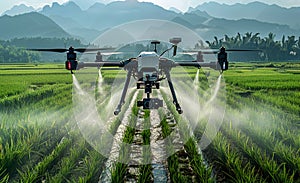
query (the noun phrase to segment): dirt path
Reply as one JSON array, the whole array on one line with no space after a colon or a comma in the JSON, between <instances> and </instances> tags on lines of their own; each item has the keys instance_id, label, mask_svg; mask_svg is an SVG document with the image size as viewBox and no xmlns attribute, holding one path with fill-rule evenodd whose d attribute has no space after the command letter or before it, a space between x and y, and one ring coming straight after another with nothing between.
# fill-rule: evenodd
<instances>
[{"instance_id":1,"label":"dirt path","mask_svg":"<svg viewBox=\"0 0 300 183\"><path fill-rule=\"evenodd\" d=\"M132 110L133 105L135 105L136 97L137 99L138 92L135 92L132 98L130 105L126 111L123 118L121 123L118 128L114 136L114 138L110 154L110 156L105 164L105 168L100 177L99 182L111 182L111 170L113 167L114 162L116 162L117 161L119 156L119 152L121 148L121 146L120 146L123 139L124 133L129 123L129 118L132 111L131 108Z\"/></svg>"},{"instance_id":2,"label":"dirt path","mask_svg":"<svg viewBox=\"0 0 300 183\"><path fill-rule=\"evenodd\" d=\"M173 114L165 106L163 109L167 124L171 130L172 135L164 139L163 135L160 116L158 110L151 110L150 113L150 143L149 147L150 155L151 156L149 162L143 161L143 149L146 145L143 144L143 136L142 134L145 129L145 121L144 117L145 113L143 109L139 109L136 119L136 123L133 141L129 146L129 152L130 154L125 174L124 181L128 183L134 182L138 182L141 174L146 173L141 171L144 164L150 164L151 166L150 170L151 182L172 182L172 176L169 170L168 159L171 155L177 156L178 165L177 170L173 174L176 172L179 173L191 182L196 182L196 176L191 165L191 160L185 148L183 140L180 134L178 123L174 118ZM123 119L115 134L110 156L105 164L105 168L100 177L99 182L112 182L111 173L112 173L114 164L118 161L122 143L127 126L128 127L133 105L136 105L137 91L131 100L130 106L126 111ZM171 152L167 151L168 143L175 150Z\"/></svg>"},{"instance_id":3,"label":"dirt path","mask_svg":"<svg viewBox=\"0 0 300 183\"><path fill-rule=\"evenodd\" d=\"M152 167L153 181L156 182L169 182L170 179L167 164L167 155L165 147L165 141L162 134L162 130L160 124L161 121L157 110L152 110L150 114L151 128L151 132L150 143L152 155L152 161L151 163Z\"/></svg>"}]
</instances>

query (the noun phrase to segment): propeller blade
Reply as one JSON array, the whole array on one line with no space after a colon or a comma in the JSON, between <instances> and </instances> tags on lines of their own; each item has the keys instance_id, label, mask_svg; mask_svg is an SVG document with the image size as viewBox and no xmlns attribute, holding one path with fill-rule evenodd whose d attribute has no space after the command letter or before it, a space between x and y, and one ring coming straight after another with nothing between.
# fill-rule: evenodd
<instances>
[{"instance_id":1,"label":"propeller blade","mask_svg":"<svg viewBox=\"0 0 300 183\"><path fill-rule=\"evenodd\" d=\"M107 50L113 50L113 48L78 48L76 49L73 50L81 53L86 52L104 51Z\"/></svg>"},{"instance_id":2,"label":"propeller blade","mask_svg":"<svg viewBox=\"0 0 300 183\"><path fill-rule=\"evenodd\" d=\"M101 52L101 55L105 56L116 55L121 54L125 54L125 52ZM98 53L93 53L89 52L85 54L91 55L94 55Z\"/></svg>"},{"instance_id":3,"label":"propeller blade","mask_svg":"<svg viewBox=\"0 0 300 183\"><path fill-rule=\"evenodd\" d=\"M219 53L219 51L201 51L202 54L215 54Z\"/></svg>"},{"instance_id":4,"label":"propeller blade","mask_svg":"<svg viewBox=\"0 0 300 183\"><path fill-rule=\"evenodd\" d=\"M246 52L251 51L249 52L255 51L253 52L257 51L258 52L263 50L251 49L226 49L226 51L232 51L236 52L234 51L239 52Z\"/></svg>"},{"instance_id":5,"label":"propeller blade","mask_svg":"<svg viewBox=\"0 0 300 183\"><path fill-rule=\"evenodd\" d=\"M48 52L54 52L63 53L69 50L67 49L28 49L26 50L33 51L41 51L45 52L43 51Z\"/></svg>"},{"instance_id":6,"label":"propeller blade","mask_svg":"<svg viewBox=\"0 0 300 183\"><path fill-rule=\"evenodd\" d=\"M104 51L107 50L115 50L112 48L78 48L76 49L73 50L81 53L86 52ZM28 49L26 50L33 51L38 51L53 52L63 53L69 51L70 47L69 49L61 48L50 48L48 49Z\"/></svg>"},{"instance_id":7,"label":"propeller blade","mask_svg":"<svg viewBox=\"0 0 300 183\"><path fill-rule=\"evenodd\" d=\"M202 55L203 54L218 54L219 52L219 50L212 49L214 50L204 50L194 51L196 50L188 51L181 52L183 53L193 55L194 53L194 55L199 53L200 51ZM251 49L226 49L226 51L233 52L259 52L263 50Z\"/></svg>"},{"instance_id":8,"label":"propeller blade","mask_svg":"<svg viewBox=\"0 0 300 183\"><path fill-rule=\"evenodd\" d=\"M218 51L202 51L198 50L200 51L194 51L180 52L183 54L196 55L200 52L202 53L200 54L216 54L220 52Z\"/></svg>"}]
</instances>

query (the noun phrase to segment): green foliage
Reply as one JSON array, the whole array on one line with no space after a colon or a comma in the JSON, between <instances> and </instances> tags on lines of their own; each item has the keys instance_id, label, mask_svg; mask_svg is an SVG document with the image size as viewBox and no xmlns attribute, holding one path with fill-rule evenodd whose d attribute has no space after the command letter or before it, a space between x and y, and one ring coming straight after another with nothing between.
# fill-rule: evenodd
<instances>
[{"instance_id":1,"label":"green foliage","mask_svg":"<svg viewBox=\"0 0 300 183\"><path fill-rule=\"evenodd\" d=\"M28 51L27 51L24 49L13 46L1 45L0 43L0 63L30 63L35 62L40 60L40 56L39 53L35 53Z\"/></svg>"},{"instance_id":2,"label":"green foliage","mask_svg":"<svg viewBox=\"0 0 300 183\"><path fill-rule=\"evenodd\" d=\"M223 46L228 49L232 48L237 49L251 49L262 50L262 53L257 52L257 54L253 53L248 53L244 52L240 53L234 53L230 54L230 59L234 61L256 61L260 60L265 61L267 60L272 61L295 60L300 60L300 49L299 45L300 39L297 40L295 36L288 36L287 40L284 35L281 41L275 41L275 34L271 33L265 38L260 38L259 33L253 34L252 32L248 32L242 36L239 32L236 36L230 37L225 34L224 38L218 39L216 36L214 41L206 41L210 48L217 49Z\"/></svg>"},{"instance_id":3,"label":"green foliage","mask_svg":"<svg viewBox=\"0 0 300 183\"><path fill-rule=\"evenodd\" d=\"M9 41L6 41L6 44L13 46L27 48L68 48L69 46L78 47L84 47L87 45L82 44L80 40L79 39L71 38L48 38L38 37L35 37L31 38L15 38Z\"/></svg>"},{"instance_id":4,"label":"green foliage","mask_svg":"<svg viewBox=\"0 0 300 183\"><path fill-rule=\"evenodd\" d=\"M11 40L7 41L0 41L0 63L19 63L42 62L49 62L58 61L63 62L66 58L65 54L58 53L44 52L37 52L27 51L24 49L47 48L67 48L71 46L76 47L92 47L95 45L84 45L79 39L71 38L55 38L33 37L26 37L24 38L15 38Z\"/></svg>"}]
</instances>

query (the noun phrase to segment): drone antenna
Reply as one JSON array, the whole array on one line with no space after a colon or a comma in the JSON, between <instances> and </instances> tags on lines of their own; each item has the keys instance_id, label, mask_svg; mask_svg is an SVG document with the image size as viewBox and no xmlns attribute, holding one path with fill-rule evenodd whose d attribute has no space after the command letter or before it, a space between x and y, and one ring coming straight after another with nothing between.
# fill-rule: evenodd
<instances>
[{"instance_id":1,"label":"drone antenna","mask_svg":"<svg viewBox=\"0 0 300 183\"><path fill-rule=\"evenodd\" d=\"M161 44L160 43L159 41L152 41L151 44L154 44L154 52L157 53L157 44Z\"/></svg>"},{"instance_id":2,"label":"drone antenna","mask_svg":"<svg viewBox=\"0 0 300 183\"><path fill-rule=\"evenodd\" d=\"M169 49L168 49L161 53L160 56L161 57L167 52L174 48L173 52L173 56L176 56L177 52L177 45L181 42L181 38L173 38L168 41L173 44L172 45Z\"/></svg>"},{"instance_id":3,"label":"drone antenna","mask_svg":"<svg viewBox=\"0 0 300 183\"><path fill-rule=\"evenodd\" d=\"M178 37L172 38L168 41L174 45L172 47L174 48L173 52L173 56L176 56L177 52L177 45L183 40L181 38Z\"/></svg>"}]
</instances>

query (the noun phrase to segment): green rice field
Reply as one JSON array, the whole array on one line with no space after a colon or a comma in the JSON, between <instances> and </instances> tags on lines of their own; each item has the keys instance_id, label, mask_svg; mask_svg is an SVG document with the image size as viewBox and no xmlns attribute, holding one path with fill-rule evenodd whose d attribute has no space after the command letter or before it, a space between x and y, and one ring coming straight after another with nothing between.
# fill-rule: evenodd
<instances>
[{"instance_id":1,"label":"green rice field","mask_svg":"<svg viewBox=\"0 0 300 183\"><path fill-rule=\"evenodd\" d=\"M32 64L0 65L0 182L111 182L158 182L160 176L162 182L257 182L300 183L300 62L290 63L274 63L231 63L228 71L224 72L222 87L226 87L226 93L223 97L226 108L224 120L212 142L204 149L199 149L198 142L203 136L208 119L203 119L198 121L192 136L187 135L187 122L176 111L169 96L163 91L157 91L157 95L161 95L165 102L165 107L155 111L143 110L129 103L143 98L141 92L129 91L125 103L119 118L112 121L109 128L111 134L116 135L120 133L119 128L124 118L128 118L128 123L122 132L121 141L130 144L138 144L143 145L137 159L143 162L149 162L134 167L123 162L133 156L133 150L121 145L118 156L119 163L113 163L112 167L108 167L109 158L104 156L95 149L82 135L73 114L73 84L72 75L64 69L64 64ZM160 139L166 152L176 149L176 139L184 142L177 152L169 156L162 164L161 174L156 171L157 167L152 163L155 155L155 148L152 148L153 134L157 129L160 133ZM196 89L200 97L209 86L205 77L213 77L219 73L209 70L201 69L199 73L199 87ZM110 91L112 83L116 76L116 71L103 68L101 71L103 78L102 88L104 93ZM193 81L196 76L197 68L187 68L184 76L179 73L173 76L179 78L189 76ZM104 102L97 104L99 114L103 116L100 109L108 103L106 95L94 95L97 99ZM152 129L153 123L149 117L156 112L160 122ZM110 177L104 180L103 175L105 171L109 171ZM125 79L125 71L117 76Z\"/></svg>"}]
</instances>

